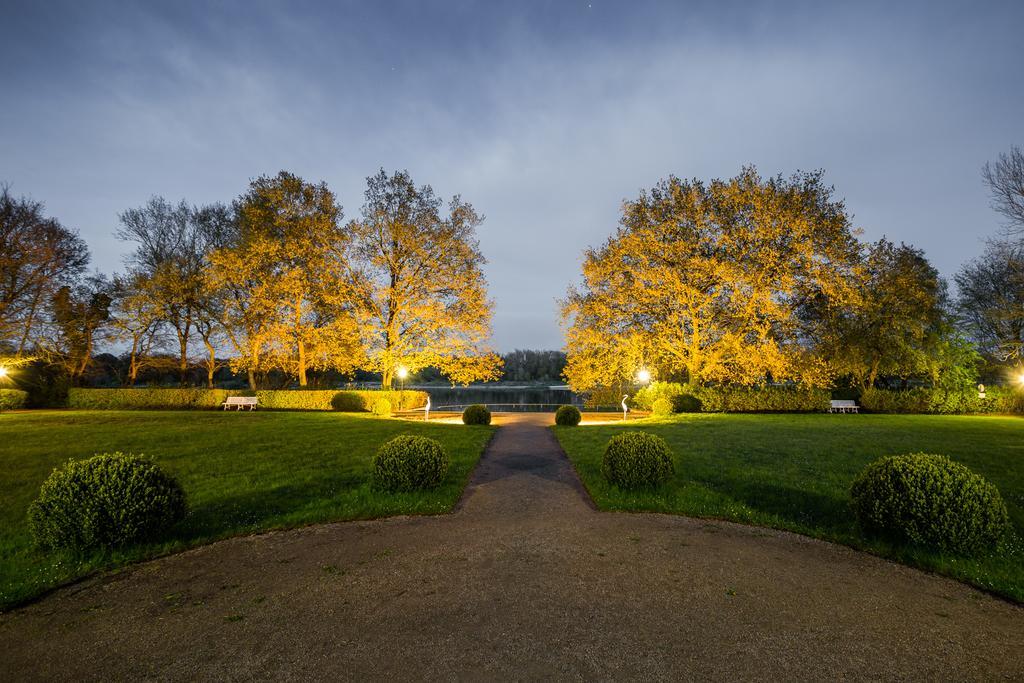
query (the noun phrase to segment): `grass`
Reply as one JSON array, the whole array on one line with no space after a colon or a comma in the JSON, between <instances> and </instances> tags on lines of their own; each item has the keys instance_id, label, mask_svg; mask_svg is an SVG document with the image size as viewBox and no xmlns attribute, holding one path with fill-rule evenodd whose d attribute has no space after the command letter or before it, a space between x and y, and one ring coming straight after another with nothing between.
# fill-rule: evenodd
<instances>
[{"instance_id":1,"label":"grass","mask_svg":"<svg viewBox=\"0 0 1024 683\"><path fill-rule=\"evenodd\" d=\"M603 510L652 511L720 519L787 530L844 544L955 578L1019 602L1024 600L1024 420L1012 417L974 416L844 415L681 415L640 421L626 425L600 425L553 428L598 507ZM865 464L885 455L924 451L948 455L995 483L1006 502L1016 534L1004 551L971 560L922 549L896 546L860 536L850 511L849 486ZM625 492L609 485L601 475L601 460L607 439L624 429L641 429L665 438L675 453L676 474L669 484L653 492Z\"/></svg>"},{"instance_id":2,"label":"grass","mask_svg":"<svg viewBox=\"0 0 1024 683\"><path fill-rule=\"evenodd\" d=\"M371 518L401 514L437 514L453 509L494 428L380 419L345 413L250 412L34 411L0 415L0 609L9 608L87 574L228 537L319 522ZM43 553L33 549L26 523L26 510L51 470L65 462L115 450L149 455L180 480L189 499L190 513L163 543L81 556L68 553ZM370 486L371 460L380 444L401 433L433 437L443 444L452 462L442 486L429 492L396 494L380 492Z\"/></svg>"}]
</instances>

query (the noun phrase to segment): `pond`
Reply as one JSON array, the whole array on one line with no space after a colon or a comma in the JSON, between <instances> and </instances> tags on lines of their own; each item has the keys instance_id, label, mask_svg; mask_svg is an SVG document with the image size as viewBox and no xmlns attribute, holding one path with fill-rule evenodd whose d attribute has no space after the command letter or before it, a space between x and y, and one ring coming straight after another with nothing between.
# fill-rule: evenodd
<instances>
[{"instance_id":1,"label":"pond","mask_svg":"<svg viewBox=\"0 0 1024 683\"><path fill-rule=\"evenodd\" d=\"M582 408L582 398L564 386L526 385L495 385L472 385L464 387L437 386L425 385L420 386L408 385L407 389L414 389L427 392L430 397L432 410L461 410L471 404L484 404L493 411L502 412L552 412L562 405L575 405Z\"/></svg>"}]
</instances>

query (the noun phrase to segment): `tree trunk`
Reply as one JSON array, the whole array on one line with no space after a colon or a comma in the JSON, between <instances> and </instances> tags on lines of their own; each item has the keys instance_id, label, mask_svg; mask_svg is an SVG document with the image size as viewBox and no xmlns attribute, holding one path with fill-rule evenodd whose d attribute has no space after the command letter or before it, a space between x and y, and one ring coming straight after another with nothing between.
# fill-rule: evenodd
<instances>
[{"instance_id":1,"label":"tree trunk","mask_svg":"<svg viewBox=\"0 0 1024 683\"><path fill-rule=\"evenodd\" d=\"M248 369L248 380L249 386L251 390L255 391L257 387L256 384L256 380L254 371L252 369Z\"/></svg>"},{"instance_id":2,"label":"tree trunk","mask_svg":"<svg viewBox=\"0 0 1024 683\"><path fill-rule=\"evenodd\" d=\"M137 362L138 337L133 335L133 340L130 359L128 383L130 387L134 386L136 381L138 369Z\"/></svg>"},{"instance_id":3,"label":"tree trunk","mask_svg":"<svg viewBox=\"0 0 1024 683\"><path fill-rule=\"evenodd\" d=\"M873 388L878 375L878 371L880 363L880 360L876 358L872 362L866 384L864 387L865 390Z\"/></svg>"},{"instance_id":4,"label":"tree trunk","mask_svg":"<svg viewBox=\"0 0 1024 683\"><path fill-rule=\"evenodd\" d=\"M307 387L306 361L306 357L304 344L302 340L298 340L298 378L300 387Z\"/></svg>"},{"instance_id":5,"label":"tree trunk","mask_svg":"<svg viewBox=\"0 0 1024 683\"><path fill-rule=\"evenodd\" d=\"M204 337L204 344L206 347L208 353L207 370L207 386L210 390L214 388L214 377L216 370L216 348L210 343L209 339Z\"/></svg>"}]
</instances>

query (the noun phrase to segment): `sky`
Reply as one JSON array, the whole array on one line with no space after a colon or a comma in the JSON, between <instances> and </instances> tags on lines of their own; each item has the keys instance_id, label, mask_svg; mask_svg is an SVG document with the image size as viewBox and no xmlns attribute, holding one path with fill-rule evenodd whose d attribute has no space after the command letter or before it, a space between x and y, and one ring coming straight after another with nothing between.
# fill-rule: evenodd
<instances>
[{"instance_id":1,"label":"sky","mask_svg":"<svg viewBox=\"0 0 1024 683\"><path fill-rule=\"evenodd\" d=\"M575 2L216 2L0 2L0 184L45 203L48 213L81 233L92 249L95 269L116 272L130 246L113 238L118 214L156 195L197 204L232 201L254 177L284 170L330 185L350 219L358 216L367 177L379 169L408 169L418 184L430 184L440 196L460 195L487 217L479 232L494 309L494 346L499 350L562 347L557 301L580 276L583 249L601 244L616 228L622 203L669 175L705 179L731 177L749 163L765 175L823 168L867 240L886 237L922 248L944 276L950 277L1001 228L979 174L983 164L1024 141L1024 2Z\"/></svg>"}]
</instances>

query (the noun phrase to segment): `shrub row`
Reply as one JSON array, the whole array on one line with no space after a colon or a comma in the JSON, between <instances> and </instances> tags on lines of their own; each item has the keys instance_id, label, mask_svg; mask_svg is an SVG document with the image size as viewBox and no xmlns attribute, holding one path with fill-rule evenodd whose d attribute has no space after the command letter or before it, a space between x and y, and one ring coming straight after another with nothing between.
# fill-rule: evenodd
<instances>
[{"instance_id":1,"label":"shrub row","mask_svg":"<svg viewBox=\"0 0 1024 683\"><path fill-rule=\"evenodd\" d=\"M730 413L753 412L824 412L828 410L831 396L829 390L810 387L740 386L697 386L663 382L655 382L637 392L633 402L639 408L661 414L669 413L669 403L673 412L725 412Z\"/></svg>"},{"instance_id":2,"label":"shrub row","mask_svg":"<svg viewBox=\"0 0 1024 683\"><path fill-rule=\"evenodd\" d=\"M5 410L15 410L25 408L28 397L28 393L24 391L13 389L0 389L0 411Z\"/></svg>"},{"instance_id":3,"label":"shrub row","mask_svg":"<svg viewBox=\"0 0 1024 683\"><path fill-rule=\"evenodd\" d=\"M852 511L862 532L867 536L883 538L897 543L927 547L964 556L973 556L999 549L1010 536L1012 528L1007 508L997 488L978 474L942 455L918 453L885 457L871 463L863 469L851 486ZM602 474L609 483L623 490L655 489L672 477L675 470L672 451L664 439L646 432L628 431L614 436L608 441L602 461Z\"/></svg>"},{"instance_id":4,"label":"shrub row","mask_svg":"<svg viewBox=\"0 0 1024 683\"><path fill-rule=\"evenodd\" d=\"M230 396L257 396L260 408L275 410L303 410L388 413L392 410L408 410L424 406L428 395L423 391L347 390L262 390L256 391L190 388L120 388L116 389L70 389L68 397L68 407L76 409L111 410L155 409L217 409ZM387 402L387 411L382 402Z\"/></svg>"},{"instance_id":5,"label":"shrub row","mask_svg":"<svg viewBox=\"0 0 1024 683\"><path fill-rule=\"evenodd\" d=\"M925 388L917 388L902 390L869 389L861 394L859 401L865 411L876 413L933 414L1007 414L1024 412L1024 393L1003 387L991 387L986 390L986 398L980 398L976 390L949 390Z\"/></svg>"}]
</instances>

